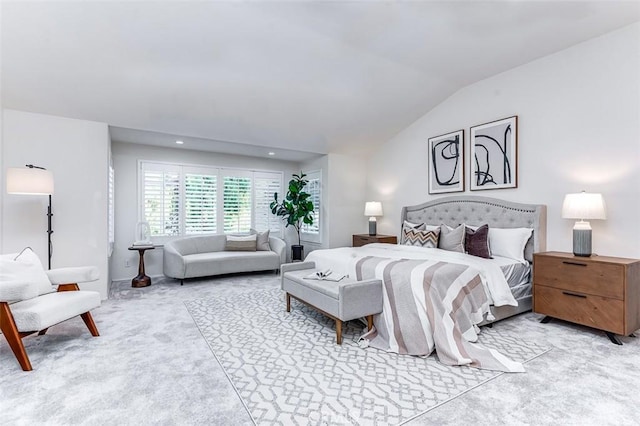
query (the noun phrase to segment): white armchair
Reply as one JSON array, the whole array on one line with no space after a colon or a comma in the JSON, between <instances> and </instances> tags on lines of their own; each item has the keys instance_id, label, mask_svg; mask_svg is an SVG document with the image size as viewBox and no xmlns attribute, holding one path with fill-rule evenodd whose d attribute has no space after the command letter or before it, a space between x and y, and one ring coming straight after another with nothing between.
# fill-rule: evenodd
<instances>
[{"instance_id":1,"label":"white armchair","mask_svg":"<svg viewBox=\"0 0 640 426\"><path fill-rule=\"evenodd\" d=\"M19 363L24 371L31 371L32 367L21 339L38 331L40 335L44 335L49 327L76 316L80 316L93 336L100 335L89 311L101 305L100 293L93 291L79 291L78 283L93 281L98 279L99 275L97 268L91 267L59 268L45 272L37 256L28 248L17 254L0 256L0 328Z\"/></svg>"}]
</instances>

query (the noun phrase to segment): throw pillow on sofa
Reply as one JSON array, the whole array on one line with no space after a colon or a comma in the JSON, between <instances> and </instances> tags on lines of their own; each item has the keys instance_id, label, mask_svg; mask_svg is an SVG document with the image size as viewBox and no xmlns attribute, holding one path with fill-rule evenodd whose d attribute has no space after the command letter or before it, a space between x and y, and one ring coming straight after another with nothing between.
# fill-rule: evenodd
<instances>
[{"instance_id":1,"label":"throw pillow on sofa","mask_svg":"<svg viewBox=\"0 0 640 426\"><path fill-rule=\"evenodd\" d=\"M269 243L269 230L261 232L251 229L250 233L256 235L256 251L272 251Z\"/></svg>"},{"instance_id":2,"label":"throw pillow on sofa","mask_svg":"<svg viewBox=\"0 0 640 426\"><path fill-rule=\"evenodd\" d=\"M239 236L227 235L226 240L225 251L256 251L257 247L257 234L253 234L246 236Z\"/></svg>"}]
</instances>

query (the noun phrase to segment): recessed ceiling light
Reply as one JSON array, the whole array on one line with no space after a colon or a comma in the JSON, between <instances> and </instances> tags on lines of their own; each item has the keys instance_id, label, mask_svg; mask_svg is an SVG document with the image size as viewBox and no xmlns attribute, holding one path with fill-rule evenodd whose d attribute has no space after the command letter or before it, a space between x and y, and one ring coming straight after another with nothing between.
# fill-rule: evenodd
<instances>
[{"instance_id":1,"label":"recessed ceiling light","mask_svg":"<svg viewBox=\"0 0 640 426\"><path fill-rule=\"evenodd\" d=\"M275 152L268 152L269 157L270 156L274 156L275 154Z\"/></svg>"},{"instance_id":2,"label":"recessed ceiling light","mask_svg":"<svg viewBox=\"0 0 640 426\"><path fill-rule=\"evenodd\" d=\"M181 145L185 143L181 140L176 140L176 141L175 143L179 145Z\"/></svg>"}]
</instances>

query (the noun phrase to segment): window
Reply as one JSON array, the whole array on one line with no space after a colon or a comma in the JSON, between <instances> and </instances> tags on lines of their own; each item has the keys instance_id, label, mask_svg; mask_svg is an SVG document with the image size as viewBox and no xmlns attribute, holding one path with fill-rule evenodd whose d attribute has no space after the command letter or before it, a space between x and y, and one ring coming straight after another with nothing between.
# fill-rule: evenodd
<instances>
[{"instance_id":1,"label":"window","mask_svg":"<svg viewBox=\"0 0 640 426\"><path fill-rule=\"evenodd\" d=\"M281 232L280 219L271 213L269 207L274 192L281 192L282 180L282 172L261 172L246 170L237 170L140 161L140 217L149 223L152 237L202 234L219 232L230 233L248 233L251 227L261 231L268 229L278 236Z\"/></svg>"},{"instance_id":2,"label":"window","mask_svg":"<svg viewBox=\"0 0 640 426\"><path fill-rule=\"evenodd\" d=\"M224 206L224 233L242 233L249 232L252 224L252 178L248 176L231 175L224 177L224 194L223 198Z\"/></svg>"},{"instance_id":3,"label":"window","mask_svg":"<svg viewBox=\"0 0 640 426\"><path fill-rule=\"evenodd\" d=\"M268 229L274 233L280 234L282 227L282 218L271 213L270 203L274 200L274 193L278 193L278 199L281 200L282 174L254 172L254 228L258 231L264 231Z\"/></svg>"},{"instance_id":4,"label":"window","mask_svg":"<svg viewBox=\"0 0 640 426\"><path fill-rule=\"evenodd\" d=\"M311 194L311 199L314 205L314 209L313 216L314 220L312 225L303 224L301 228L302 238L307 241L317 242L321 241L321 192L322 187L321 182L321 171L306 172L308 183L305 187L305 191Z\"/></svg>"},{"instance_id":5,"label":"window","mask_svg":"<svg viewBox=\"0 0 640 426\"><path fill-rule=\"evenodd\" d=\"M189 235L207 233L215 233L217 230L217 175L208 173L185 172L185 179L184 189L185 199L185 234Z\"/></svg>"}]
</instances>

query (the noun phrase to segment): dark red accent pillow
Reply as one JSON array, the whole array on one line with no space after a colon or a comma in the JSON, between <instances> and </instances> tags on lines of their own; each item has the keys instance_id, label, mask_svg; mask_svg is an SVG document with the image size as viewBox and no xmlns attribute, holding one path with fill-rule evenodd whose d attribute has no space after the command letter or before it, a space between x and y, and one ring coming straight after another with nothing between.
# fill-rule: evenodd
<instances>
[{"instance_id":1,"label":"dark red accent pillow","mask_svg":"<svg viewBox=\"0 0 640 426\"><path fill-rule=\"evenodd\" d=\"M488 234L489 228L487 223L474 230L468 227L465 227L465 247L466 253L472 255L484 258L491 258L488 240Z\"/></svg>"}]
</instances>

